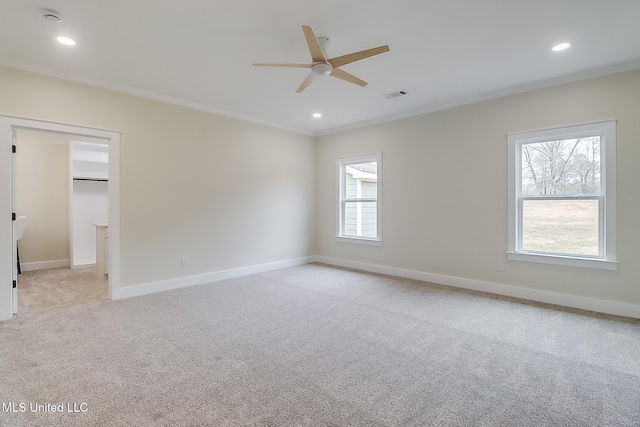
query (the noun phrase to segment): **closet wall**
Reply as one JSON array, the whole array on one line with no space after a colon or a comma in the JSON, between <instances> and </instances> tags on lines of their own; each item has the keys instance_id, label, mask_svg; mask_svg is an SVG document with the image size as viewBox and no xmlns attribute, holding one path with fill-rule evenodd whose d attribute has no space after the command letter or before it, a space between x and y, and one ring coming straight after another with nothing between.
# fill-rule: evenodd
<instances>
[{"instance_id":1,"label":"closet wall","mask_svg":"<svg viewBox=\"0 0 640 427\"><path fill-rule=\"evenodd\" d=\"M18 137L16 163L16 215L27 216L23 238L18 242L22 268L25 272L29 270L69 266L68 214L69 198L69 136L46 132L21 130L17 132Z\"/></svg>"}]
</instances>

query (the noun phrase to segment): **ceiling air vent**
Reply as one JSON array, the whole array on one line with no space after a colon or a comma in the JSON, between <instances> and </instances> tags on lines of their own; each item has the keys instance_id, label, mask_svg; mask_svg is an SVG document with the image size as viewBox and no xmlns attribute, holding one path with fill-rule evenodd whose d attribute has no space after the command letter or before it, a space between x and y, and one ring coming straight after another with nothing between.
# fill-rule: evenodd
<instances>
[{"instance_id":1,"label":"ceiling air vent","mask_svg":"<svg viewBox=\"0 0 640 427\"><path fill-rule=\"evenodd\" d=\"M405 91L396 91L398 92L394 92L383 95L384 98L390 99L402 96L407 95L407 92Z\"/></svg>"}]
</instances>

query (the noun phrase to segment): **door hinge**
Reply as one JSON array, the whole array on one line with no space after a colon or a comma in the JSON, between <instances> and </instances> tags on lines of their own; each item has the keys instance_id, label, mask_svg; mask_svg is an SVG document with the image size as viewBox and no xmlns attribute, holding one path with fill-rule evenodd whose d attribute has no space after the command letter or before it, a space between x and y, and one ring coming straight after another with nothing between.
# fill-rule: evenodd
<instances>
[{"instance_id":1,"label":"door hinge","mask_svg":"<svg viewBox=\"0 0 640 427\"><path fill-rule=\"evenodd\" d=\"M13 288L16 288L17 286L17 281L15 280L13 280Z\"/></svg>"},{"instance_id":2,"label":"door hinge","mask_svg":"<svg viewBox=\"0 0 640 427\"><path fill-rule=\"evenodd\" d=\"M15 221L16 219L16 213L14 212L12 212L12 221Z\"/></svg>"},{"instance_id":3,"label":"door hinge","mask_svg":"<svg viewBox=\"0 0 640 427\"><path fill-rule=\"evenodd\" d=\"M12 145L12 153L16 153L16 145Z\"/></svg>"}]
</instances>

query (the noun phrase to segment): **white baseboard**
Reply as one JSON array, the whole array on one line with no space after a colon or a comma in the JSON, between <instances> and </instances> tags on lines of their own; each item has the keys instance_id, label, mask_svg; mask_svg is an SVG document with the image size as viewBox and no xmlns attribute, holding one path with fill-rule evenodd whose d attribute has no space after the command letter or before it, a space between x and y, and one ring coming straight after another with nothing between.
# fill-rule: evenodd
<instances>
[{"instance_id":1,"label":"white baseboard","mask_svg":"<svg viewBox=\"0 0 640 427\"><path fill-rule=\"evenodd\" d=\"M277 269L306 264L314 261L314 257L310 256L256 265L192 276L138 285L123 287L114 290L113 296L113 300L143 295L170 290L209 283L222 280L244 276Z\"/></svg>"},{"instance_id":2,"label":"white baseboard","mask_svg":"<svg viewBox=\"0 0 640 427\"><path fill-rule=\"evenodd\" d=\"M91 267L95 267L96 265L95 261L94 263L81 264L73 265L70 266L71 269L78 269Z\"/></svg>"},{"instance_id":3,"label":"white baseboard","mask_svg":"<svg viewBox=\"0 0 640 427\"><path fill-rule=\"evenodd\" d=\"M411 279L454 287L467 289L580 309L634 318L640 318L640 305L591 298L494 283L393 267L316 255L256 265L192 276L114 289L113 299L120 299L187 287L289 267L315 262Z\"/></svg>"},{"instance_id":4,"label":"white baseboard","mask_svg":"<svg viewBox=\"0 0 640 427\"><path fill-rule=\"evenodd\" d=\"M534 301L598 312L634 318L640 318L640 305L618 302L564 294L481 281L424 272L342 259L323 256L314 256L312 261L332 265L422 281L449 286L473 290Z\"/></svg>"},{"instance_id":5,"label":"white baseboard","mask_svg":"<svg viewBox=\"0 0 640 427\"><path fill-rule=\"evenodd\" d=\"M68 259L64 260L44 261L38 262L20 263L21 271L31 271L48 269L69 267L70 261Z\"/></svg>"}]
</instances>

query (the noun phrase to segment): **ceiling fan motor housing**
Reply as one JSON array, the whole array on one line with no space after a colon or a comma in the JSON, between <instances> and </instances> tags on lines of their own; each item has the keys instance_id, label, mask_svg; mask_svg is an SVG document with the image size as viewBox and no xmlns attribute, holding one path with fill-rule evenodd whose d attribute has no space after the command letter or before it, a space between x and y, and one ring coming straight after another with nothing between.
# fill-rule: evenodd
<instances>
[{"instance_id":1,"label":"ceiling fan motor housing","mask_svg":"<svg viewBox=\"0 0 640 427\"><path fill-rule=\"evenodd\" d=\"M312 66L312 73L316 75L329 75L333 71L333 67L328 63L317 63Z\"/></svg>"}]
</instances>

